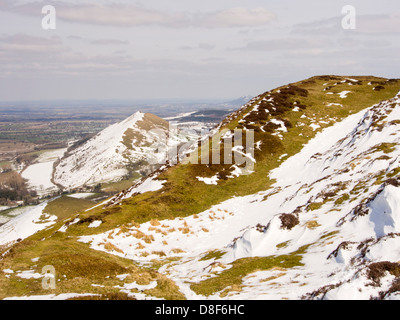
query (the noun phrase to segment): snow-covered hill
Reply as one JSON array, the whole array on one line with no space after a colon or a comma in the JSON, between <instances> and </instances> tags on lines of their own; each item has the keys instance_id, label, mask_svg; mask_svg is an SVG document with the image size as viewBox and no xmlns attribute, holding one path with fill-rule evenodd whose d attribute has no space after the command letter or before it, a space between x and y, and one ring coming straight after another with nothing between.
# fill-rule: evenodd
<instances>
[{"instance_id":1,"label":"snow-covered hill","mask_svg":"<svg viewBox=\"0 0 400 320\"><path fill-rule=\"evenodd\" d=\"M0 258L0 297L20 297L46 295L32 280L21 280L20 275L40 273L39 266L52 265L57 269L57 293L101 294L122 293L138 299L168 298L175 299L400 299L400 93L400 81L369 77L318 76L263 93L226 118L213 130L191 147L198 151L203 142L224 130L254 130L254 172L248 175L235 175L232 164L213 165L181 162L177 165L166 164L128 189L103 202L53 221L52 216L37 217L41 211L39 207L0 230L7 242L22 239ZM138 155L160 155L156 150L158 136L149 135L153 128L165 128L165 122L151 116L138 113L125 122L109 128L91 140L69 152L60 164L70 175L64 185L90 183L91 179L119 173L122 167L143 160ZM26 230L33 223L37 231L42 221L44 230L26 239L31 233L14 233L12 229ZM383 85L385 89L376 91L374 85ZM175 138L175 144L186 140ZM23 282L15 289L16 280Z\"/></svg>"},{"instance_id":2,"label":"snow-covered hill","mask_svg":"<svg viewBox=\"0 0 400 320\"><path fill-rule=\"evenodd\" d=\"M233 286L207 294L208 298L255 299L315 299L362 299L377 298L398 299L398 284L400 273L400 175L400 95L352 116L320 133L304 147L302 151L284 162L279 168L272 171L270 177L277 180L271 190L244 197L235 197L195 216L173 220L153 221L137 226L119 228L97 235L81 237L81 241L92 243L91 247L138 261L147 262L165 257L175 262L165 264L160 270L177 283L188 298L203 298L201 284L208 288L234 270L236 262L257 258L266 259L284 257L300 258L298 263L292 267L287 266L256 269L248 274L244 273L239 286ZM216 250L220 254L207 259L207 254Z\"/></svg>"},{"instance_id":3,"label":"snow-covered hill","mask_svg":"<svg viewBox=\"0 0 400 320\"><path fill-rule=\"evenodd\" d=\"M69 151L55 168L54 177L54 182L64 188L71 189L81 187L85 185L94 185L100 182L106 182L117 181L131 172L149 169L149 165L163 164L167 158L169 148L190 141L191 137L177 134L169 135L170 131L175 129L170 127L168 122L152 114L137 112L128 118L105 129L83 144Z\"/></svg>"}]
</instances>

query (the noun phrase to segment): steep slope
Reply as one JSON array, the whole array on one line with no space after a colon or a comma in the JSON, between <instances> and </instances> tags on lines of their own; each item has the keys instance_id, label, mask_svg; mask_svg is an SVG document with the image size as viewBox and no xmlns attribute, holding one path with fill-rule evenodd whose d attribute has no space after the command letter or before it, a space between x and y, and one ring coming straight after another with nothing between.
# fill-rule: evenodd
<instances>
[{"instance_id":1,"label":"steep slope","mask_svg":"<svg viewBox=\"0 0 400 320\"><path fill-rule=\"evenodd\" d=\"M130 228L118 228L99 235L82 237L80 241L89 242L94 249L107 251L105 243L112 244L114 253L134 260L150 262L154 259L173 258L181 261L167 264L160 270L174 279L189 298L201 298L205 295L215 299L227 296L234 299L287 298L293 299L310 298L343 299L398 298L400 271L400 201L400 95L350 117L317 135L301 152L285 161L278 169L272 171L270 176L277 180L272 190L245 197L235 197L193 217L177 220L154 221ZM152 241L142 241L146 237ZM186 282L192 282L190 287Z\"/></svg>"},{"instance_id":2,"label":"steep slope","mask_svg":"<svg viewBox=\"0 0 400 320\"><path fill-rule=\"evenodd\" d=\"M165 162L168 145L167 147L164 142L170 130L168 122L152 114L137 112L130 117L119 123L113 125L105 129L94 137L82 144L72 148L56 166L53 179L56 184L60 185L64 188L71 189L81 187L85 185L94 185L100 182L107 182L120 180L123 177L133 173L141 171L145 172L151 170L151 164L156 164ZM169 139L169 143L178 144L186 140L181 136L177 135L175 140ZM155 148L155 144L160 144L160 150L156 153L154 152Z\"/></svg>"},{"instance_id":3,"label":"steep slope","mask_svg":"<svg viewBox=\"0 0 400 320\"><path fill-rule=\"evenodd\" d=\"M175 166L166 166L109 202L69 217L17 244L1 257L0 270L8 270L0 278L0 297L49 293L38 286L33 279L21 279L20 273L39 272L41 267L47 264L54 266L60 276L55 293L101 294L122 291L138 298L162 297L166 298L265 299L272 298L305 299L320 298L396 298L399 256L396 244L398 233L399 118L400 100L396 95L400 90L400 81L368 77L353 77L321 76L278 88L256 97L226 119L203 141L210 140L221 130L250 129L255 130L253 166L252 174L244 174L243 168L234 164L194 164L187 161ZM202 152L210 146L200 144ZM141 283L138 274L146 274ZM236 151L251 150L245 147ZM137 270L128 269L133 264ZM377 91L377 85L385 88Z\"/></svg>"}]
</instances>

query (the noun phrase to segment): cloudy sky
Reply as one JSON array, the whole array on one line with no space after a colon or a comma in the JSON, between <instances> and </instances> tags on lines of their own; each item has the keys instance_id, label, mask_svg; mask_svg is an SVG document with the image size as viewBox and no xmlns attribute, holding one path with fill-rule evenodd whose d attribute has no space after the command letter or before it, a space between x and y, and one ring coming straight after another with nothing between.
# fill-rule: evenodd
<instances>
[{"instance_id":1,"label":"cloudy sky","mask_svg":"<svg viewBox=\"0 0 400 320\"><path fill-rule=\"evenodd\" d=\"M400 78L400 5L398 0L245 0L201 0L149 0L145 1L123 0L56 0L37 1L0 0L0 101L21 100L82 99L228 99L246 95L256 95L277 86L321 74L374 75L392 78ZM56 30L42 29L42 8L51 4L56 10ZM356 29L344 29L342 7L352 5L356 10Z\"/></svg>"}]
</instances>

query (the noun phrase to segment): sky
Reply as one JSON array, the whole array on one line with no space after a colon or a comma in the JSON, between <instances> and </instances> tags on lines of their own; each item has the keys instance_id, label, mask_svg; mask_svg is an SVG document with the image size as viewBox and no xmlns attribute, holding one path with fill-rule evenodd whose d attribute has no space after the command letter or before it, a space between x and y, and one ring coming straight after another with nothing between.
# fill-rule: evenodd
<instances>
[{"instance_id":1,"label":"sky","mask_svg":"<svg viewBox=\"0 0 400 320\"><path fill-rule=\"evenodd\" d=\"M0 0L0 101L81 99L112 100L179 99L205 100L210 99L232 99L247 95L253 96L282 85L323 74L352 75L371 75L400 79L400 5L398 0L334 0L223 0L149 0L145 1L63 0L52 1L24 0ZM43 20L49 18L42 8L50 4L55 10L55 29L43 28ZM349 4L355 11L355 17L342 9ZM355 29L343 27L343 21L353 21Z\"/></svg>"}]
</instances>

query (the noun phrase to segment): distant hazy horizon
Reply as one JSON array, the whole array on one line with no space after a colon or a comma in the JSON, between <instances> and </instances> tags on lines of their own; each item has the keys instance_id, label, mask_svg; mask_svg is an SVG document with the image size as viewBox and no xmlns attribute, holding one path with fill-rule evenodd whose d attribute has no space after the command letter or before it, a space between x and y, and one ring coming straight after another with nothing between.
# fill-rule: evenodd
<instances>
[{"instance_id":1,"label":"distant hazy horizon","mask_svg":"<svg viewBox=\"0 0 400 320\"><path fill-rule=\"evenodd\" d=\"M193 103L221 103L228 102L239 98L241 97L217 98L212 99L192 98L165 98L158 98L128 99L89 99L91 98L83 99L47 99L5 100L0 100L0 106L14 103L29 104L53 104L57 103L78 104L96 104L100 103L111 104L117 104L126 105L134 103L135 104L160 104L164 103L168 104L175 103L185 103L189 104Z\"/></svg>"}]
</instances>

